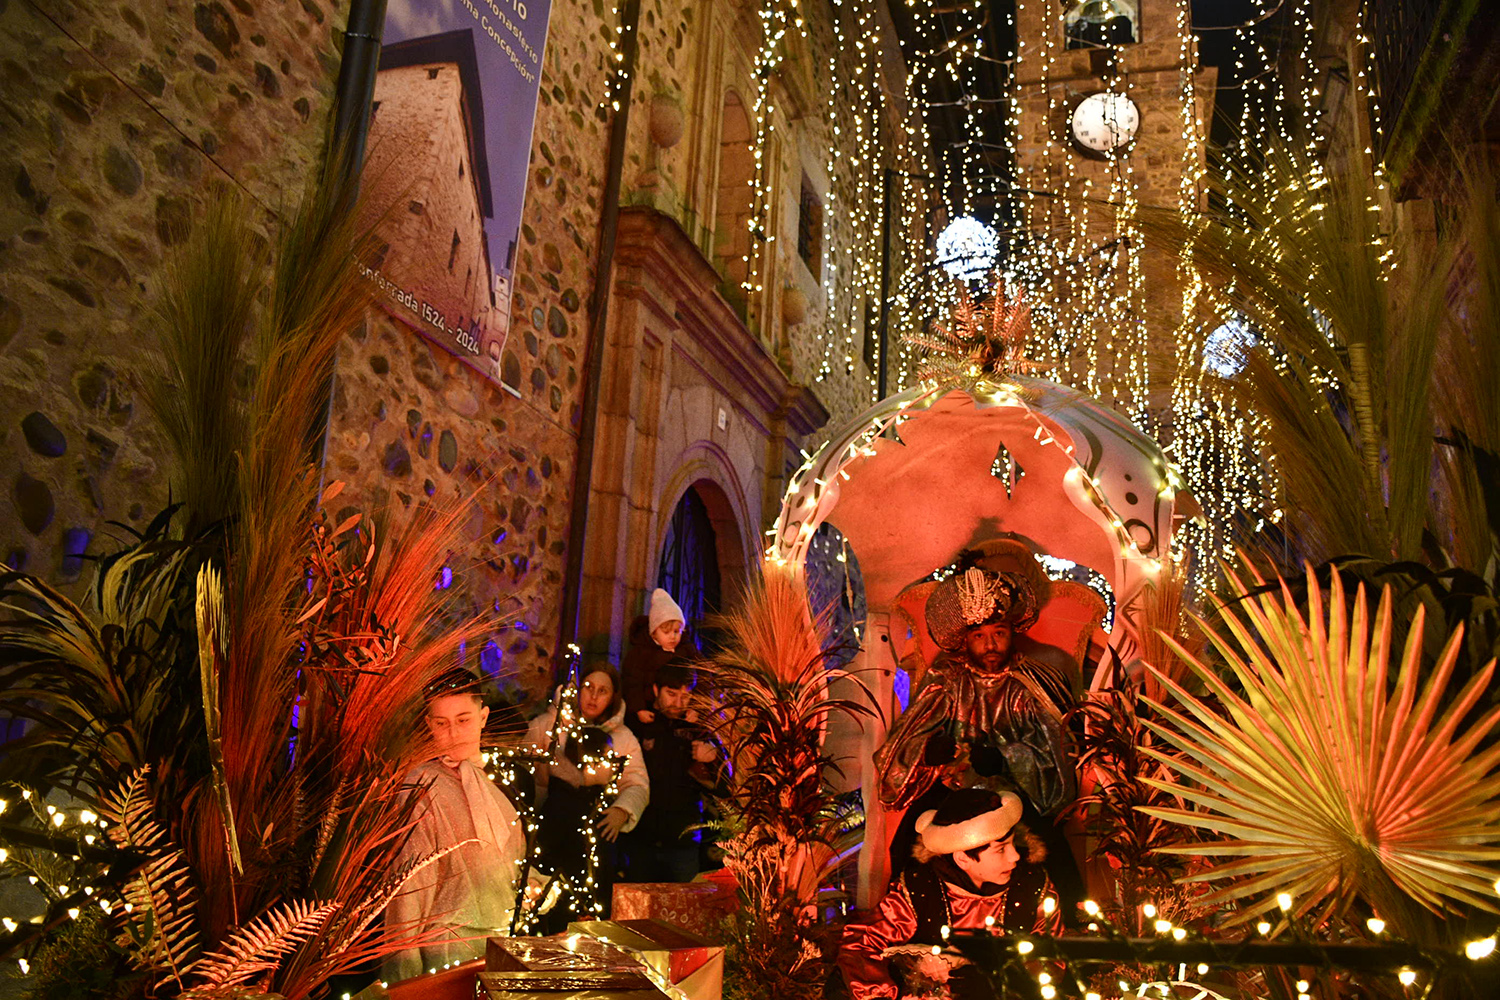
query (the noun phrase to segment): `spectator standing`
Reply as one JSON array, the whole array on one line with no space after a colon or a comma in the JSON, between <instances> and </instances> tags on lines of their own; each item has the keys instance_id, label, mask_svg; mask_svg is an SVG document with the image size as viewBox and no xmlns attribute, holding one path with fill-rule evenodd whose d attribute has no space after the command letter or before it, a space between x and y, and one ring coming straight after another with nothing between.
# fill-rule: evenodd
<instances>
[{"instance_id":1,"label":"spectator standing","mask_svg":"<svg viewBox=\"0 0 1500 1000\"><path fill-rule=\"evenodd\" d=\"M591 846L596 852L593 893L607 903L616 871L616 843L619 836L635 827L650 799L647 773L636 737L624 723L624 705L618 676L611 665L591 667L582 679L565 725L556 726L562 687L551 706L529 724L528 741L545 753L555 728L559 735L548 762L538 765L536 777L539 814L540 869L567 881L572 890L550 913L544 927L562 930L568 921L589 908L578 896L589 891L587 880ZM585 759L610 752L624 758L614 795L595 820L608 785L616 775L610 766L589 765Z\"/></svg>"},{"instance_id":2,"label":"spectator standing","mask_svg":"<svg viewBox=\"0 0 1500 1000\"><path fill-rule=\"evenodd\" d=\"M686 882L701 870L699 833L690 829L704 822L704 795L723 794L724 755L691 707L696 674L683 658L675 658L658 669L652 689L651 720L636 727L650 781L651 801L627 843L628 875L635 882Z\"/></svg>"},{"instance_id":3,"label":"spectator standing","mask_svg":"<svg viewBox=\"0 0 1500 1000\"><path fill-rule=\"evenodd\" d=\"M482 766L481 737L490 712L480 696L478 678L457 668L442 675L426 689L424 723L434 745L434 758L412 770L408 780L418 798L413 811L414 824L403 852L403 864L459 843L463 846L414 873L387 909L387 923L413 935L438 930L446 937L421 948L402 951L386 960L384 976L391 981L409 978L443 965L483 956L486 936L509 932L519 865L525 853L525 835L512 802L487 776Z\"/></svg>"}]
</instances>

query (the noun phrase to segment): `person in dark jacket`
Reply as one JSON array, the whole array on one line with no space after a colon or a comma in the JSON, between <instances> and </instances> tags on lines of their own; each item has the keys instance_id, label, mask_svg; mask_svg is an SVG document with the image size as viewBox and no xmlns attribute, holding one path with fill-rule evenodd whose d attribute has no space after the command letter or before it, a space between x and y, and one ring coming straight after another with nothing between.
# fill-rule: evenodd
<instances>
[{"instance_id":1,"label":"person in dark jacket","mask_svg":"<svg viewBox=\"0 0 1500 1000\"><path fill-rule=\"evenodd\" d=\"M637 617L631 626L629 636L630 645L621 665L627 725L634 727L652 720L653 687L658 670L673 657L680 641L685 621L682 610L665 590L658 588L651 593L646 614Z\"/></svg>"},{"instance_id":2,"label":"person in dark jacket","mask_svg":"<svg viewBox=\"0 0 1500 1000\"><path fill-rule=\"evenodd\" d=\"M676 658L659 668L653 688L652 721L635 725L650 782L652 798L636 828L627 839L628 875L633 882L689 882L700 870L699 832L691 829L704 821L704 795L721 793L724 774L723 753L690 707L696 675L686 659Z\"/></svg>"}]
</instances>

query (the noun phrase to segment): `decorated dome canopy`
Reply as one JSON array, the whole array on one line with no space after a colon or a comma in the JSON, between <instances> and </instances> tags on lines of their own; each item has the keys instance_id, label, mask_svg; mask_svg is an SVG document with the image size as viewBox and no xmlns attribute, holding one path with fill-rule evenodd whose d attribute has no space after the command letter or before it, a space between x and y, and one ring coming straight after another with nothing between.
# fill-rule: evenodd
<instances>
[{"instance_id":1,"label":"decorated dome canopy","mask_svg":"<svg viewBox=\"0 0 1500 1000\"><path fill-rule=\"evenodd\" d=\"M1157 444L1118 414L1086 394L1044 379L1012 376L1002 382L980 381L968 388L923 384L883 400L835 434L804 466L789 488L768 556L801 564L814 531L825 520L841 530L858 559L870 608L889 607L902 589L952 562L960 551L1001 536L1021 538L1040 554L1067 560L1102 572L1112 588L1125 629L1117 629L1111 645L1134 645L1132 612L1142 587L1154 580L1170 547L1174 507L1191 498L1177 492L1177 476Z\"/></svg>"}]
</instances>

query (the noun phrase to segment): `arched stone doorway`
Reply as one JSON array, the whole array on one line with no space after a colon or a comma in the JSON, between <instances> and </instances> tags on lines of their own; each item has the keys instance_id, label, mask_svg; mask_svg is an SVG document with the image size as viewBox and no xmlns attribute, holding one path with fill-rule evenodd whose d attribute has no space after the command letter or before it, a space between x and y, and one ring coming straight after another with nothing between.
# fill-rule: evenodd
<instances>
[{"instance_id":1,"label":"arched stone doorway","mask_svg":"<svg viewBox=\"0 0 1500 1000\"><path fill-rule=\"evenodd\" d=\"M719 485L708 479L698 479L684 491L663 526L656 585L670 593L684 611L688 625L688 638L701 651L713 640L703 632L702 622L724 609L726 601L744 581L746 572L740 531L728 498Z\"/></svg>"}]
</instances>

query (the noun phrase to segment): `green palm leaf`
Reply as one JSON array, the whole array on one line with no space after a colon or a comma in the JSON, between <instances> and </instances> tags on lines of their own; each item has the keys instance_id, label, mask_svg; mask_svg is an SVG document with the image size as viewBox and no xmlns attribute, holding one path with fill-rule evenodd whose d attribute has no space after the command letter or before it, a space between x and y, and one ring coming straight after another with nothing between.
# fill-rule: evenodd
<instances>
[{"instance_id":1,"label":"green palm leaf","mask_svg":"<svg viewBox=\"0 0 1500 1000\"><path fill-rule=\"evenodd\" d=\"M1447 690L1462 643L1462 628L1455 632L1423 682L1421 609L1399 658L1391 647L1393 597L1385 587L1372 622L1363 586L1349 599L1336 572L1326 596L1310 570L1305 620L1285 584L1252 597L1251 589L1230 573L1237 609L1222 609L1223 629L1203 628L1234 680L1233 686L1204 660L1168 640L1179 659L1207 688L1211 701L1193 695L1164 671L1148 667L1181 710L1149 700L1162 720L1144 723L1176 753L1142 748L1172 775L1147 782L1182 799L1188 808L1144 808L1150 816L1201 831L1205 838L1163 849L1227 860L1189 879L1220 882L1205 903L1240 906L1237 921L1249 921L1276 907L1280 892L1296 898L1299 912L1338 912L1359 899L1409 935L1418 936L1423 911L1440 915L1466 905L1494 911L1494 887L1500 851L1500 748L1484 741L1500 722L1500 709L1465 724L1493 678L1494 663L1477 672L1456 696Z\"/></svg>"}]
</instances>

